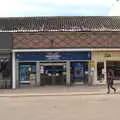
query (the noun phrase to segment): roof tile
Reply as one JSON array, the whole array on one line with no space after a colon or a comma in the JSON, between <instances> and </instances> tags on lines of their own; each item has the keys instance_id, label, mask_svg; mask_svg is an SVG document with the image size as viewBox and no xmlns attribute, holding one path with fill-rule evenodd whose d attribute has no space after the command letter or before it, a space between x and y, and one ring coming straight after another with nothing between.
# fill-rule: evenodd
<instances>
[{"instance_id":1,"label":"roof tile","mask_svg":"<svg viewBox=\"0 0 120 120\"><path fill-rule=\"evenodd\" d=\"M57 16L55 17L16 17L4 18L0 18L0 31L2 32L6 31L7 32L29 32L46 31L120 31L120 17L118 16Z\"/></svg>"}]
</instances>

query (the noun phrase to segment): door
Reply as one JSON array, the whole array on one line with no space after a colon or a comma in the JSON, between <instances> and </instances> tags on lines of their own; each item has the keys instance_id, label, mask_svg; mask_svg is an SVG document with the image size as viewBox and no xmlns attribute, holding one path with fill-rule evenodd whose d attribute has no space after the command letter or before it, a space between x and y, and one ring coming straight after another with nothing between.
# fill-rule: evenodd
<instances>
[{"instance_id":1,"label":"door","mask_svg":"<svg viewBox=\"0 0 120 120\"><path fill-rule=\"evenodd\" d=\"M41 63L40 69L41 73L40 77L41 76L40 80L41 78L41 85L64 85L65 83L66 77L64 73L66 71L64 65L62 64L56 64L58 63L54 64L55 63L51 64L53 63L49 64L44 64L46 63L42 64Z\"/></svg>"}]
</instances>

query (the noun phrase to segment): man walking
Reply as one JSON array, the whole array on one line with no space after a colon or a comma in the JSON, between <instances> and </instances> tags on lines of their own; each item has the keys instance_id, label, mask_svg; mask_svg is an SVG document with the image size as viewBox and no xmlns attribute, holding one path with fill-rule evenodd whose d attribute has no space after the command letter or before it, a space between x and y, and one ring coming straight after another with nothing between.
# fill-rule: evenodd
<instances>
[{"instance_id":1,"label":"man walking","mask_svg":"<svg viewBox=\"0 0 120 120\"><path fill-rule=\"evenodd\" d=\"M112 88L114 91L115 94L116 90L113 86L114 83L113 78L114 75L112 69L108 69L107 76L107 90L108 88L107 94L111 93L110 92L110 88Z\"/></svg>"}]
</instances>

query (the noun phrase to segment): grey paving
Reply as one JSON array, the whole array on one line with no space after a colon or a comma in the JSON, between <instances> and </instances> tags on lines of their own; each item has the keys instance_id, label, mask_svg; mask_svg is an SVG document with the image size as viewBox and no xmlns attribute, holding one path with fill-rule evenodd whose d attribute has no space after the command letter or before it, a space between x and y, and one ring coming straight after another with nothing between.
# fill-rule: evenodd
<instances>
[{"instance_id":1,"label":"grey paving","mask_svg":"<svg viewBox=\"0 0 120 120\"><path fill-rule=\"evenodd\" d=\"M48 86L33 88L35 87L29 88L30 87L26 88L15 89L0 89L0 97L9 97L11 96L16 97L20 96L18 97L33 96L60 96L65 95L63 96L68 95L66 96L71 95L102 95L106 94L106 90L107 91L105 84L104 86L83 86L77 85L79 86L73 86L69 87L63 86ZM120 85L115 85L115 86L117 89L117 94L120 94ZM112 89L111 92L112 93L113 93Z\"/></svg>"},{"instance_id":2,"label":"grey paving","mask_svg":"<svg viewBox=\"0 0 120 120\"><path fill-rule=\"evenodd\" d=\"M110 93L112 94L96 95L87 95L67 96L52 96L32 97L4 97L0 98L0 120L119 120L120 118L120 113L119 115L120 107L119 103L120 101L120 95L118 94L114 94Z\"/></svg>"}]
</instances>

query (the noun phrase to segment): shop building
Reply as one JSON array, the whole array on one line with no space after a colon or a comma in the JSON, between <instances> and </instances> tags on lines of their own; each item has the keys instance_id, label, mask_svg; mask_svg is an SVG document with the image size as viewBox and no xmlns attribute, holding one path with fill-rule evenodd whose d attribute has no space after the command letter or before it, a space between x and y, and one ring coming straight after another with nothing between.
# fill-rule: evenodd
<instances>
[{"instance_id":1,"label":"shop building","mask_svg":"<svg viewBox=\"0 0 120 120\"><path fill-rule=\"evenodd\" d=\"M11 57L12 51L12 40L11 33L5 33L1 32L0 35L0 89L3 88L1 89L7 88L11 88L12 86L12 55Z\"/></svg>"},{"instance_id":2,"label":"shop building","mask_svg":"<svg viewBox=\"0 0 120 120\"><path fill-rule=\"evenodd\" d=\"M54 85L69 85L73 84L77 82L82 83L88 82L86 76L85 77L85 72L89 73L88 72L88 62L91 58L91 56L90 52L84 52L74 51L76 52L71 51L67 52L68 51L55 51L37 52L33 52L27 51L29 52L16 52L16 67L17 65L16 70L18 74L18 76L16 76L17 84L16 82L17 87L19 87L27 85L33 86Z\"/></svg>"},{"instance_id":3,"label":"shop building","mask_svg":"<svg viewBox=\"0 0 120 120\"><path fill-rule=\"evenodd\" d=\"M91 60L93 63L93 67L94 71L93 74L94 78L93 80L93 84L106 84L107 76L108 69L111 68L113 70L115 83L120 83L120 54L120 39L119 24L117 24L118 28L116 28L116 31L112 32L111 31L107 32L103 32L99 33L98 39L101 39L101 42L98 43L98 45L101 45L101 49L92 50L91 57L92 55Z\"/></svg>"},{"instance_id":4,"label":"shop building","mask_svg":"<svg viewBox=\"0 0 120 120\"><path fill-rule=\"evenodd\" d=\"M99 57L98 55L101 54L101 49L103 53L110 50L119 50L119 17L43 17L32 19L34 18L29 18L28 23L32 23L32 27L24 26L23 28L27 31L13 33L13 73L13 88L20 87L26 85L32 86L51 85L63 85L86 84L97 84L101 83L105 84L106 82L107 74L106 76L107 70L107 64L110 63L105 61L104 56ZM102 80L98 80L99 72L101 68L104 73L104 77ZM103 63L99 63L98 58L103 59ZM35 24L38 20L37 25ZM25 21L24 19L21 23ZM21 28L18 28L18 32L19 30ZM105 49L105 51L102 50Z\"/></svg>"},{"instance_id":5,"label":"shop building","mask_svg":"<svg viewBox=\"0 0 120 120\"><path fill-rule=\"evenodd\" d=\"M80 36L79 32L74 33L72 32L44 32L42 33L15 33L13 34L14 42L14 47L16 47L13 51L15 66L15 70L16 74L15 83L16 87L27 86L25 85L32 86L55 85L64 85L85 84L91 84L91 79L89 76L90 72L90 68L89 63L91 60L91 52L87 50L71 49L65 48L71 46L78 45L75 43L71 44L72 40L71 39L72 34L77 34L72 37L76 37L76 35ZM52 36L52 46L50 41ZM66 37L69 41L65 41ZM27 50L22 47L27 47ZM23 42L27 41L26 44ZM35 48L38 47L39 49ZM36 44L33 43L35 42Z\"/></svg>"},{"instance_id":6,"label":"shop building","mask_svg":"<svg viewBox=\"0 0 120 120\"><path fill-rule=\"evenodd\" d=\"M73 85L80 84L78 85L106 84L107 74L107 68L112 67L116 75L116 79L120 78L119 77L119 63L120 41L120 26L119 17L106 16L94 17L91 16L87 17L82 17L78 16L74 17L64 17L29 17L7 18L4 19L5 25L1 24L1 32L9 33L11 36L12 42L12 88L18 88L24 86L33 86L56 85Z\"/></svg>"},{"instance_id":7,"label":"shop building","mask_svg":"<svg viewBox=\"0 0 120 120\"><path fill-rule=\"evenodd\" d=\"M106 84L107 74L108 69L111 68L113 70L114 74L114 79L115 83L120 83L120 51L116 51L112 50L114 51L100 51L92 52L93 58L92 56L94 63L94 69L95 67L94 74L94 78L93 83L96 84Z\"/></svg>"}]
</instances>

